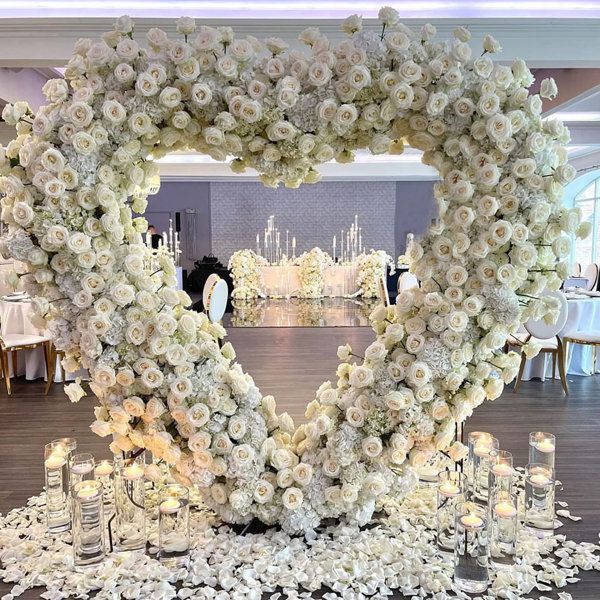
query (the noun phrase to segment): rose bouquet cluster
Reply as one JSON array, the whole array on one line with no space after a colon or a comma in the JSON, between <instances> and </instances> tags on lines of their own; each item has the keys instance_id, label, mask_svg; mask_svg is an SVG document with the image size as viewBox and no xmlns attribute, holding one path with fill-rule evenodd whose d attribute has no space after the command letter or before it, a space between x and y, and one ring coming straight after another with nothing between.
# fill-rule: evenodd
<instances>
[{"instance_id":1,"label":"rose bouquet cluster","mask_svg":"<svg viewBox=\"0 0 600 600\"><path fill-rule=\"evenodd\" d=\"M323 295L325 269L333 264L333 261L329 254L317 247L304 253L296 259L296 263L299 267L299 271L298 275L300 286L298 292L298 296L302 298L321 298Z\"/></svg>"},{"instance_id":2,"label":"rose bouquet cluster","mask_svg":"<svg viewBox=\"0 0 600 600\"><path fill-rule=\"evenodd\" d=\"M361 295L366 298L374 298L379 296L379 281L387 275L387 270L388 266L395 268L393 259L384 251L378 251L372 250L368 253L359 255L357 259L357 284L361 291Z\"/></svg>"},{"instance_id":3,"label":"rose bouquet cluster","mask_svg":"<svg viewBox=\"0 0 600 600\"><path fill-rule=\"evenodd\" d=\"M247 300L256 298L262 295L262 279L260 270L260 266L268 264L265 258L257 254L252 250L238 250L231 256L228 264L228 268L232 276L233 284L232 298L239 300Z\"/></svg>"},{"instance_id":4,"label":"rose bouquet cluster","mask_svg":"<svg viewBox=\"0 0 600 600\"><path fill-rule=\"evenodd\" d=\"M489 58L500 46L491 36L473 59L467 29L457 28L452 39L438 42L431 24L414 31L400 24L397 11L386 7L379 12L383 31L363 30L360 17L352 16L342 24L348 38L334 45L313 27L299 35L309 52L289 51L280 39L237 38L229 27L197 27L192 19L180 19L175 40L159 29L150 29L145 48L134 39L132 21L125 16L99 41L79 40L62 79L50 80L43 88L49 103L33 115L24 103L5 106L2 118L17 127L17 137L0 154L1 217L10 230L2 241L2 253L28 265L21 281L34 300L36 325L48 327L70 370L89 368L91 389L99 401L92 430L111 439L113 453L146 448L170 466L174 479L201 488L206 502L229 522L279 522L288 531L307 531L329 516L365 523L384 494L402 495L414 481L410 467L422 465L435 451L449 448L457 459L465 449L452 443L455 427L486 399L495 399L515 376L519 356L501 352L507 335L528 317L554 319L558 308L542 292L557 288L568 273L569 236L589 233L578 211L561 207L562 190L575 174L567 159L568 130L557 120L541 120L541 97L527 92L534 78L522 61L500 66ZM217 343L226 332L202 315L188 310L188 295L175 290L175 266L168 255L159 253L154 264L141 236L148 224L131 213L142 213L159 169L155 160L174 150L195 150L220 161L234 156L233 169L255 168L268 186L283 180L288 187L318 180L316 165L332 160L349 161L358 147L376 153L401 152L405 141L423 152L423 161L439 170L441 181L435 186L440 218L425 237L409 249L411 267L423 285L400 295L396 306L377 309L372 318L377 337L362 361L341 363L336 384L323 384L307 410L308 423L297 428L235 363L233 347ZM317 273L328 259L314 251L305 261ZM74 401L85 393L76 382L68 390ZM557 94L552 80L541 85L544 96Z\"/></svg>"}]
</instances>

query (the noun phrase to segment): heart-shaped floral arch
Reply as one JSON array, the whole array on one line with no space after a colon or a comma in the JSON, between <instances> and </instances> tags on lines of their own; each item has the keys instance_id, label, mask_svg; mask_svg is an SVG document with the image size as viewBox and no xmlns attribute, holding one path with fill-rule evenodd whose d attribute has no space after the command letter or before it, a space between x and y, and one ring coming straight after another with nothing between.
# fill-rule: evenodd
<instances>
[{"instance_id":1,"label":"heart-shaped floral arch","mask_svg":"<svg viewBox=\"0 0 600 600\"><path fill-rule=\"evenodd\" d=\"M366 31L356 15L342 23L348 38L334 46L314 28L299 35L310 52L288 51L280 39L236 38L230 28L196 27L191 18L178 21L179 39L171 40L159 28L148 31L146 50L133 39L131 21L125 16L98 42L79 40L63 79L49 81L43 88L49 103L33 116L23 102L5 107L3 119L17 125L18 136L0 157L2 218L9 226L2 252L28 265L24 288L33 296L37 325L48 326L69 370L82 366L90 370L91 388L100 401L92 429L102 436L113 435L112 452L145 448L170 465L175 479L202 489L206 500L227 522L247 522L252 516L292 531L308 530L329 516L365 523L384 494L404 494L414 480L410 467L421 465L441 449L460 459L465 448L453 441L455 430L483 400L496 398L514 377L519 356L502 352L507 335L529 316L552 318L558 307L539 295L545 288L556 289L567 274L568 234L585 234L578 212L560 208L563 186L575 175L563 146L569 133L559 121L542 121L540 96L527 93L534 79L522 60L507 66L494 64L488 55L500 49L495 39L486 37L482 56L472 59L468 31L459 27L451 41L438 42L430 24L415 32L400 24L395 10L381 9L382 32ZM421 288L401 293L395 306L376 310L372 318L377 337L360 364L341 363L336 387L323 383L307 410L308 423L296 428L288 415L276 415L274 398L261 395L250 376L241 371L230 344L218 345L226 331L189 309L189 296L175 290L174 262L165 253L153 258L141 239L147 222L131 213L144 213L147 195L159 174L155 159L175 150L192 149L222 161L233 155L233 171L254 168L266 185L312 183L319 179L314 166L330 160L351 161L354 149L367 148L374 154L402 152L404 141L423 152L424 162L437 168L442 180L434 186L440 215L424 238L407 250L412 270L422 282ZM83 393L78 383L66 387L73 401ZM556 94L552 80L541 83L544 95ZM340 348L340 359L349 360L350 349Z\"/></svg>"}]
</instances>

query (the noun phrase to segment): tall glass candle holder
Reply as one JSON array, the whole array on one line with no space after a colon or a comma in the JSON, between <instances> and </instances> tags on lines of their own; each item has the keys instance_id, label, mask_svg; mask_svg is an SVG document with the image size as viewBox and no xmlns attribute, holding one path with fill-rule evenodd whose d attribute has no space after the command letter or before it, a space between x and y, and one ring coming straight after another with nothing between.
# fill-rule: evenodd
<instances>
[{"instance_id":1,"label":"tall glass candle holder","mask_svg":"<svg viewBox=\"0 0 600 600\"><path fill-rule=\"evenodd\" d=\"M502 490L491 493L489 505L490 509L490 552L492 564L498 568L509 566L514 564L516 551L518 520L517 500L515 495Z\"/></svg>"},{"instance_id":2,"label":"tall glass candle holder","mask_svg":"<svg viewBox=\"0 0 600 600\"><path fill-rule=\"evenodd\" d=\"M117 550L130 551L145 550L146 542L144 461L143 455L135 459L121 459L115 460L116 467L114 476L115 504L115 546Z\"/></svg>"},{"instance_id":3,"label":"tall glass candle holder","mask_svg":"<svg viewBox=\"0 0 600 600\"><path fill-rule=\"evenodd\" d=\"M539 537L547 537L553 534L555 523L555 484L554 469L544 464L530 464L526 465L525 478L525 525Z\"/></svg>"},{"instance_id":4,"label":"tall glass candle holder","mask_svg":"<svg viewBox=\"0 0 600 600\"><path fill-rule=\"evenodd\" d=\"M63 473L64 483L67 495L67 497L70 497L70 481L69 462L72 455L75 454L77 447L77 439L69 437L64 437L52 441L52 443L62 444L66 447L67 453L67 461L63 468Z\"/></svg>"},{"instance_id":5,"label":"tall glass candle holder","mask_svg":"<svg viewBox=\"0 0 600 600\"><path fill-rule=\"evenodd\" d=\"M443 552L453 552L455 545L455 521L456 507L465 500L467 482L466 475L457 471L441 471L438 476L437 501L437 542L438 548Z\"/></svg>"},{"instance_id":6,"label":"tall glass candle holder","mask_svg":"<svg viewBox=\"0 0 600 600\"><path fill-rule=\"evenodd\" d=\"M79 454L71 455L69 462L70 485L72 489L75 484L76 484L86 480L92 480L94 477L94 469L95 463L93 455L89 453L81 453Z\"/></svg>"},{"instance_id":7,"label":"tall glass candle holder","mask_svg":"<svg viewBox=\"0 0 600 600\"><path fill-rule=\"evenodd\" d=\"M468 593L483 593L489 585L489 555L488 516L487 509L472 502L465 502L457 505L455 528L456 528L454 560L454 581L459 589Z\"/></svg>"},{"instance_id":8,"label":"tall glass candle holder","mask_svg":"<svg viewBox=\"0 0 600 600\"><path fill-rule=\"evenodd\" d=\"M106 553L103 506L103 488L101 482L94 480L85 480L75 484L72 488L71 494L73 510L73 541L74 565L76 570L81 570L88 566L98 563L105 557Z\"/></svg>"},{"instance_id":9,"label":"tall glass candle holder","mask_svg":"<svg viewBox=\"0 0 600 600\"><path fill-rule=\"evenodd\" d=\"M109 515L113 511L114 507L112 490L113 488L113 483L114 463L110 460L102 460L95 463L94 474L94 479L101 482L103 489L103 502L105 515Z\"/></svg>"},{"instance_id":10,"label":"tall glass candle holder","mask_svg":"<svg viewBox=\"0 0 600 600\"><path fill-rule=\"evenodd\" d=\"M52 441L54 442L61 443L65 445L67 449L69 456L76 452L75 451L77 447L77 442L75 438L65 437L63 438L59 438Z\"/></svg>"},{"instance_id":11,"label":"tall glass candle holder","mask_svg":"<svg viewBox=\"0 0 600 600\"><path fill-rule=\"evenodd\" d=\"M513 456L510 452L502 450L492 451L489 455L488 490L489 497L498 492L506 492L510 493L512 490L513 477L515 472L513 466Z\"/></svg>"},{"instance_id":12,"label":"tall glass candle holder","mask_svg":"<svg viewBox=\"0 0 600 600\"><path fill-rule=\"evenodd\" d=\"M467 475L468 482L472 493L473 479L474 451L475 445L479 439L489 439L493 437L490 433L478 431L469 433L467 442L468 452L465 468L465 472Z\"/></svg>"},{"instance_id":13,"label":"tall glass candle holder","mask_svg":"<svg viewBox=\"0 0 600 600\"><path fill-rule=\"evenodd\" d=\"M61 533L70 529L71 519L67 493L68 487L68 482L65 478L65 465L68 459L68 449L62 442L52 442L45 445L44 453L47 522L49 533Z\"/></svg>"},{"instance_id":14,"label":"tall glass candle holder","mask_svg":"<svg viewBox=\"0 0 600 600\"><path fill-rule=\"evenodd\" d=\"M489 472L490 460L490 453L498 451L499 445L497 438L490 436L481 437L475 441L473 449L473 500L487 503L488 499Z\"/></svg>"},{"instance_id":15,"label":"tall glass candle holder","mask_svg":"<svg viewBox=\"0 0 600 600\"><path fill-rule=\"evenodd\" d=\"M556 438L553 434L542 432L532 432L529 436L529 464L544 464L553 469L555 469L555 460Z\"/></svg>"},{"instance_id":16,"label":"tall glass candle holder","mask_svg":"<svg viewBox=\"0 0 600 600\"><path fill-rule=\"evenodd\" d=\"M161 492L159 506L159 560L173 567L182 567L188 564L190 548L189 516L189 492L187 488L178 484L173 484L165 487Z\"/></svg>"}]
</instances>

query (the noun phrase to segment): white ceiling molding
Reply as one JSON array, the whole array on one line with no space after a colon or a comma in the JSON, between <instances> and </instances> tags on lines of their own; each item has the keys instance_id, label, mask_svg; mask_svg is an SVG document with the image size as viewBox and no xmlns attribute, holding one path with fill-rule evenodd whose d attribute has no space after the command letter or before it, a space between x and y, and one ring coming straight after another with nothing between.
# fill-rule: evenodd
<instances>
[{"instance_id":1,"label":"white ceiling molding","mask_svg":"<svg viewBox=\"0 0 600 600\"><path fill-rule=\"evenodd\" d=\"M460 24L466 26L472 31L474 47L488 33L493 35L502 43L504 50L498 58L504 62L523 57L531 67L600 67L600 19L592 19L506 18L498 19L466 18L455 19L403 19L407 25L418 27L429 21L438 27L440 39L449 37L453 29ZM0 66L62 67L71 55L74 44L81 37L98 38L103 32L112 29L113 18L0 18ZM297 36L304 27L318 27L333 40L344 38L337 19L234 19L198 19L202 24L231 26L242 36L251 34L263 38L275 35L298 47ZM150 27L161 27L171 33L175 34L175 18L138 18L136 22L136 38L142 38ZM365 19L365 26L379 29L378 21ZM121 7L125 12L130 6L126 3ZM307 7L304 14L314 14ZM248 14L256 14L248 8Z\"/></svg>"}]
</instances>

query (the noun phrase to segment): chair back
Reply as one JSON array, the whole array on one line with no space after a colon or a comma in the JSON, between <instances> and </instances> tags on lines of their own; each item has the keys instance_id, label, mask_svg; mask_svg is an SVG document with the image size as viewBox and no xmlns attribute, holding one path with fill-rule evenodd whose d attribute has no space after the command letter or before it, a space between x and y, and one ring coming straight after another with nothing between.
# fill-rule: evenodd
<instances>
[{"instance_id":1,"label":"chair back","mask_svg":"<svg viewBox=\"0 0 600 600\"><path fill-rule=\"evenodd\" d=\"M398 282L398 293L402 292L415 287L419 287L419 283L417 277L413 274L409 272L405 272L400 275Z\"/></svg>"},{"instance_id":2,"label":"chair back","mask_svg":"<svg viewBox=\"0 0 600 600\"><path fill-rule=\"evenodd\" d=\"M574 277L580 277L581 275L581 270L582 268L580 263L576 262L572 264L571 272L571 276Z\"/></svg>"},{"instance_id":3,"label":"chair back","mask_svg":"<svg viewBox=\"0 0 600 600\"><path fill-rule=\"evenodd\" d=\"M219 278L212 288L207 301L207 306L206 308L208 316L211 322L215 323L220 322L226 310L229 291L228 286L225 280Z\"/></svg>"},{"instance_id":4,"label":"chair back","mask_svg":"<svg viewBox=\"0 0 600 600\"><path fill-rule=\"evenodd\" d=\"M202 301L203 307L205 311L208 311L209 298L213 287L217 282L220 278L218 274L213 273L208 276L206 280L203 288Z\"/></svg>"},{"instance_id":5,"label":"chair back","mask_svg":"<svg viewBox=\"0 0 600 600\"><path fill-rule=\"evenodd\" d=\"M538 320L530 319L523 325L531 336L543 340L550 339L556 336L562 331L566 324L568 316L568 304L565 294L559 291L546 291L542 295L557 297L560 303L560 311L556 322L552 324L548 324L543 320Z\"/></svg>"},{"instance_id":6,"label":"chair back","mask_svg":"<svg viewBox=\"0 0 600 600\"><path fill-rule=\"evenodd\" d=\"M592 263L586 266L581 275L589 281L586 287L586 291L592 291L597 288L599 271L598 265Z\"/></svg>"}]
</instances>

